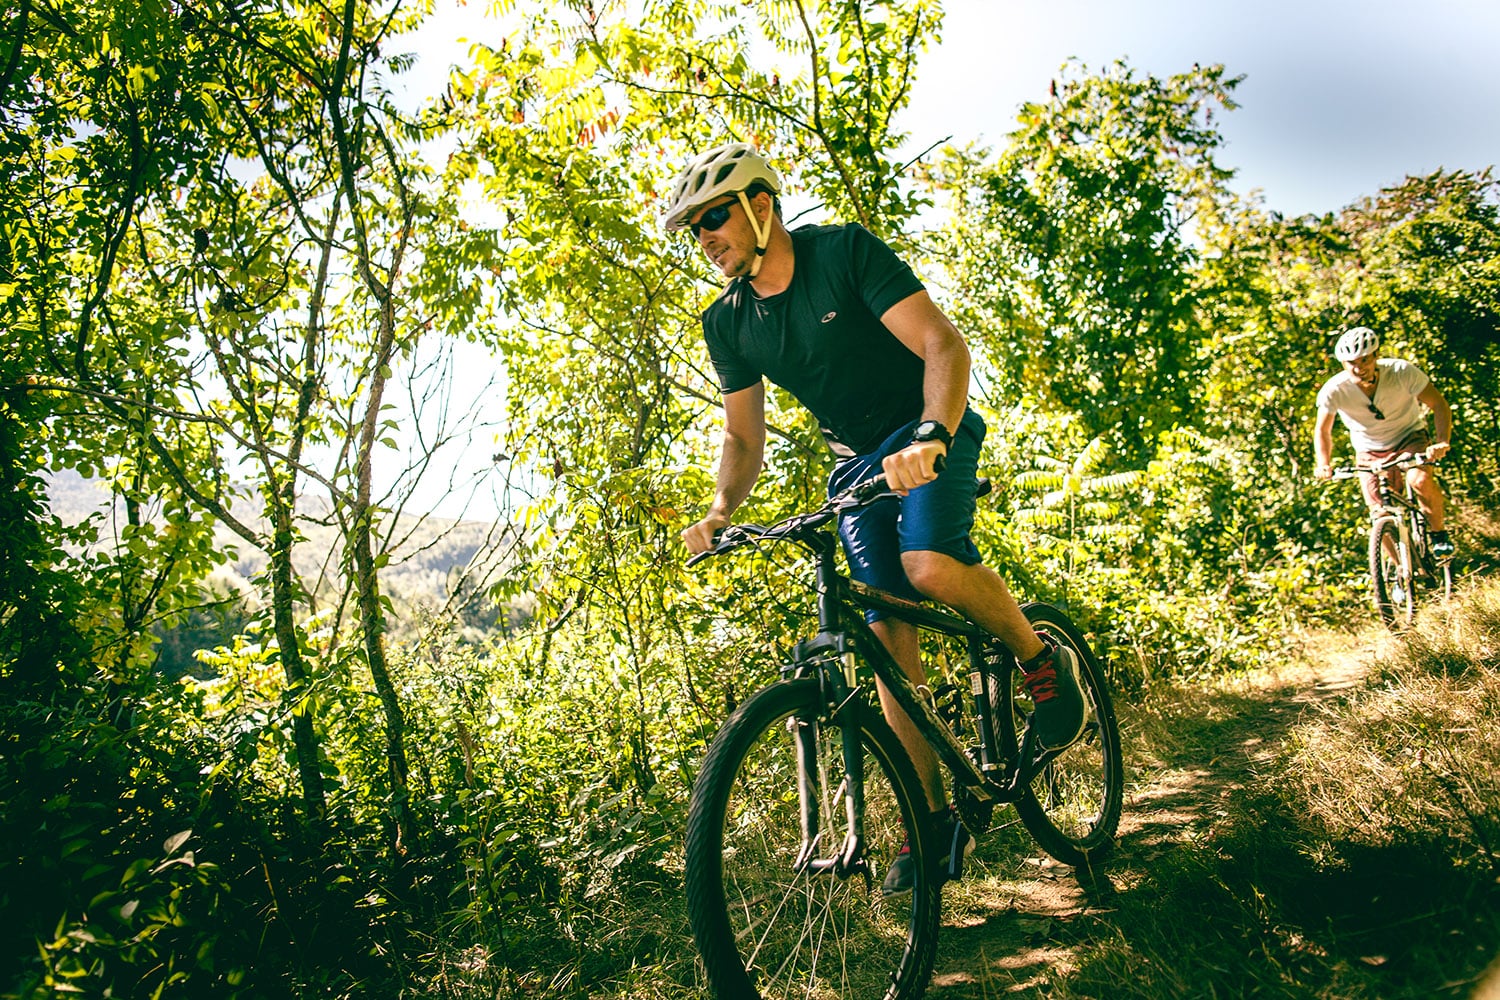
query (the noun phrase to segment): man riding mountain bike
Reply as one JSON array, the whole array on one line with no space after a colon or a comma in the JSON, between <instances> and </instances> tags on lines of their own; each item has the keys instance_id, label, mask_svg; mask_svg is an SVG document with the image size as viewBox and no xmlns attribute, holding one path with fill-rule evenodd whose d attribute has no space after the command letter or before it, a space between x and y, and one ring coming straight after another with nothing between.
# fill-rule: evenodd
<instances>
[{"instance_id":1,"label":"man riding mountain bike","mask_svg":"<svg viewBox=\"0 0 1500 1000\"><path fill-rule=\"evenodd\" d=\"M1451 408L1423 371L1405 360L1380 357L1380 338L1372 329L1362 326L1347 330L1339 337L1333 353L1344 369L1329 379L1318 392L1314 443L1316 479L1331 478L1334 417L1344 422L1360 465L1377 465L1397 456L1420 455L1435 463L1449 452L1452 426ZM1444 496L1435 476L1426 468L1417 467L1405 472L1430 527L1429 537L1433 554L1442 559L1453 555L1455 550L1444 523ZM1381 512L1376 473L1361 476L1362 491L1373 517ZM1433 413L1435 439L1429 438L1423 407ZM1393 488L1399 488L1399 469L1384 473Z\"/></svg>"},{"instance_id":2,"label":"man riding mountain bike","mask_svg":"<svg viewBox=\"0 0 1500 1000\"><path fill-rule=\"evenodd\" d=\"M761 470L766 435L764 378L787 389L816 417L837 460L827 488L830 495L881 471L900 499L850 512L839 525L852 576L862 583L912 599L930 598L956 608L1006 643L1020 661L1035 708L1034 729L1048 749L1070 746L1084 730L1085 714L1074 653L1037 636L1000 576L985 566L970 536L975 507L975 481L985 424L967 404L970 357L963 337L931 299L920 281L886 244L857 224L786 228L780 213L781 177L751 145L734 142L710 150L692 161L674 184L663 225L670 231L688 229L729 283L703 315L704 335L721 384L725 421L714 497L704 517L681 533L690 552L705 552L748 496ZM935 824L946 834L949 877L956 877L972 840L946 799L935 754L882 686L881 705L922 779ZM871 627L914 683L926 684L915 626L871 611ZM911 889L910 855L902 852L887 875L882 889L893 894Z\"/></svg>"}]
</instances>

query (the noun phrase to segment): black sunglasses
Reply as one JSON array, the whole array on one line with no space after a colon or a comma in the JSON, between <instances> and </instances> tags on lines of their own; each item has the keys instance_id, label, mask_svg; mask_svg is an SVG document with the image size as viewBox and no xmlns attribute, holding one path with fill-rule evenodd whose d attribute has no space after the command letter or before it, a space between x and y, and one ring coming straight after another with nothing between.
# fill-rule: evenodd
<instances>
[{"instance_id":1,"label":"black sunglasses","mask_svg":"<svg viewBox=\"0 0 1500 1000\"><path fill-rule=\"evenodd\" d=\"M1384 420L1385 418L1382 412L1371 400L1368 404L1371 411L1377 420Z\"/></svg>"},{"instance_id":2,"label":"black sunglasses","mask_svg":"<svg viewBox=\"0 0 1500 1000\"><path fill-rule=\"evenodd\" d=\"M694 238L698 238L701 231L706 230L711 232L720 229L729 219L732 207L737 203L732 201L711 208L704 212L697 222L690 224L689 228Z\"/></svg>"}]
</instances>

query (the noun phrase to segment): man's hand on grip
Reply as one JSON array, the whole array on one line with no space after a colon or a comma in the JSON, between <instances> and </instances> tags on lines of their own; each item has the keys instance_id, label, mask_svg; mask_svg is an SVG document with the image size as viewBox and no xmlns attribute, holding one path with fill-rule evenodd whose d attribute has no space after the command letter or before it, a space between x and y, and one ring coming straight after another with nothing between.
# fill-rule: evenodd
<instances>
[{"instance_id":1,"label":"man's hand on grip","mask_svg":"<svg viewBox=\"0 0 1500 1000\"><path fill-rule=\"evenodd\" d=\"M939 463L946 455L948 447L939 441L914 442L901 450L886 457L883 462L883 468L889 488L902 495L937 478Z\"/></svg>"},{"instance_id":2,"label":"man's hand on grip","mask_svg":"<svg viewBox=\"0 0 1500 1000\"><path fill-rule=\"evenodd\" d=\"M681 538L691 554L698 554L709 550L715 545L715 534L731 524L729 517L715 513L711 513L681 532Z\"/></svg>"}]
</instances>

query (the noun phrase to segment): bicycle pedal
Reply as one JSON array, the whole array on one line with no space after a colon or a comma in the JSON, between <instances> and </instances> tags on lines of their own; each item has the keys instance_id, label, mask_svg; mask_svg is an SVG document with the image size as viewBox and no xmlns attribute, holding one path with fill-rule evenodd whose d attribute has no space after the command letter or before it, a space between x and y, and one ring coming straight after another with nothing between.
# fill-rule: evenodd
<instances>
[{"instance_id":1,"label":"bicycle pedal","mask_svg":"<svg viewBox=\"0 0 1500 1000\"><path fill-rule=\"evenodd\" d=\"M955 881L962 878L966 859L977 843L974 837L961 823L954 826L953 838L946 847L946 861L940 863L942 881Z\"/></svg>"}]
</instances>

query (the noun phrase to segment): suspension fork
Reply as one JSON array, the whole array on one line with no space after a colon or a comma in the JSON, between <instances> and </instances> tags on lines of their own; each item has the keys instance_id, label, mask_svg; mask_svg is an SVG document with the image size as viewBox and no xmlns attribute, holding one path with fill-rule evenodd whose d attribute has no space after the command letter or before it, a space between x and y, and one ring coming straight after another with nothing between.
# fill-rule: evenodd
<instances>
[{"instance_id":1,"label":"suspension fork","mask_svg":"<svg viewBox=\"0 0 1500 1000\"><path fill-rule=\"evenodd\" d=\"M1409 581L1415 574L1412 558L1413 535L1411 527L1415 502L1403 473L1403 480L1405 503L1399 498L1384 475L1377 476L1377 494L1386 516L1374 519L1372 530L1378 531L1380 522L1389 517L1397 524L1397 535L1396 550L1393 554L1405 580ZM1409 585L1404 581L1403 586Z\"/></svg>"},{"instance_id":2,"label":"suspension fork","mask_svg":"<svg viewBox=\"0 0 1500 1000\"><path fill-rule=\"evenodd\" d=\"M1405 581L1404 585L1410 587L1416 573L1413 557L1413 535L1411 527L1412 515L1408 511L1406 515L1397 519L1399 543L1399 559Z\"/></svg>"},{"instance_id":3,"label":"suspension fork","mask_svg":"<svg viewBox=\"0 0 1500 1000\"><path fill-rule=\"evenodd\" d=\"M820 717L825 711L842 732L843 780L836 792L843 798L847 833L841 845L819 844L825 777L819 770L819 745L824 730L818 718L792 720L797 759L797 781L802 843L796 863L798 870L830 871L842 878L864 870L864 832L865 794L860 712L867 710L857 694L856 658L846 633L826 631L797 644L788 673L801 677L812 676L819 680Z\"/></svg>"},{"instance_id":4,"label":"suspension fork","mask_svg":"<svg viewBox=\"0 0 1500 1000\"><path fill-rule=\"evenodd\" d=\"M979 736L978 761L981 772L992 779L1006 764L995 756L998 742L995 726L995 700L992 696L992 687L1005 685L1009 680L1002 681L1002 671L1009 672L1008 651L997 639L970 635L968 639L969 673L971 691L974 701L974 726Z\"/></svg>"}]
</instances>

